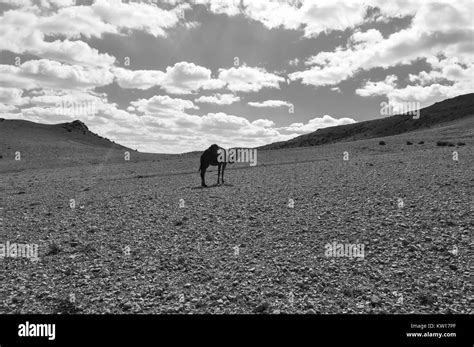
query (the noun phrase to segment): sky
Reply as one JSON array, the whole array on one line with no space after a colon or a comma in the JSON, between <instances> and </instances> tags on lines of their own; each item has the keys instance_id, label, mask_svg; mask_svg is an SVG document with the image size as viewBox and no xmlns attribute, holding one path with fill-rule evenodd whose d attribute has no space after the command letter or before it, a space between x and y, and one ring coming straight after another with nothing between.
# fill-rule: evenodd
<instances>
[{"instance_id":1,"label":"sky","mask_svg":"<svg viewBox=\"0 0 474 347\"><path fill-rule=\"evenodd\" d=\"M432 1L370 0L366 1L274 0L162 0L137 1L101 0L0 0L0 117L52 124L81 120L93 131L118 143L143 152L174 153L203 150L215 142L223 147L253 147L284 140L322 128L384 117L382 102L394 105L417 102L422 107L459 95L474 92L474 1Z\"/></svg>"}]
</instances>

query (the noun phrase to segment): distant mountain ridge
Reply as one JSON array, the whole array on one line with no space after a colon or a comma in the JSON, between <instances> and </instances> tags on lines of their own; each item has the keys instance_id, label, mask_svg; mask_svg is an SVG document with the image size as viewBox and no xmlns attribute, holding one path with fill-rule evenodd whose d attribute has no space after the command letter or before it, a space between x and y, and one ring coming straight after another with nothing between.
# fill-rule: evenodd
<instances>
[{"instance_id":1,"label":"distant mountain ridge","mask_svg":"<svg viewBox=\"0 0 474 347\"><path fill-rule=\"evenodd\" d=\"M95 164L136 162L146 160L155 160L159 161L171 158L172 155L155 153L142 153L114 142L91 131L82 121L76 120L71 122L56 124L44 124L18 119L8 119L0 118L0 172L18 171L27 168L49 168ZM21 154L21 160L17 160L17 154Z\"/></svg>"},{"instance_id":2,"label":"distant mountain ridge","mask_svg":"<svg viewBox=\"0 0 474 347\"><path fill-rule=\"evenodd\" d=\"M3 139L7 147L13 148L17 148L49 144L52 146L60 146L66 143L69 145L74 144L79 147L84 146L89 146L101 148L124 150L133 150L129 148L116 143L93 132L82 122L78 120L71 122L56 124L42 124L24 120L8 119L0 118L0 135Z\"/></svg>"},{"instance_id":3,"label":"distant mountain ridge","mask_svg":"<svg viewBox=\"0 0 474 347\"><path fill-rule=\"evenodd\" d=\"M420 115L419 119L415 119L410 115L397 115L379 119L338 126L319 129L311 133L302 135L286 141L277 142L258 147L262 150L313 146L338 142L343 142L389 136L401 134L407 132L430 128L443 123L455 121L462 118L474 115L474 93L470 93L441 101L420 110Z\"/></svg>"}]
</instances>

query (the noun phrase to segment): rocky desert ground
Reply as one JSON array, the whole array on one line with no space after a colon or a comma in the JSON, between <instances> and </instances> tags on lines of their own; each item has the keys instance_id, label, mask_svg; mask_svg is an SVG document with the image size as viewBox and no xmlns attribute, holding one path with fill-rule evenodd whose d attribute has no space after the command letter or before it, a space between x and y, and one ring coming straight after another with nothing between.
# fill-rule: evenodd
<instances>
[{"instance_id":1,"label":"rocky desert ground","mask_svg":"<svg viewBox=\"0 0 474 347\"><path fill-rule=\"evenodd\" d=\"M22 159L4 158L0 161L2 184L2 239L13 243L38 245L38 260L16 257L0 258L0 313L194 313L472 313L471 251L472 247L473 126L474 117L451 126L383 138L312 147L258 152L258 165L236 164L227 166L225 185L201 188L198 170L199 153L162 159L135 160L133 152L128 162L116 151L106 158L95 158L63 167L50 165L59 155L43 152L40 161L34 153L23 153ZM364 244L364 258L328 257L325 253L325 244ZM208 184L215 184L217 173L215 167L206 176ZM451 140L454 146L436 146L438 140Z\"/></svg>"}]
</instances>

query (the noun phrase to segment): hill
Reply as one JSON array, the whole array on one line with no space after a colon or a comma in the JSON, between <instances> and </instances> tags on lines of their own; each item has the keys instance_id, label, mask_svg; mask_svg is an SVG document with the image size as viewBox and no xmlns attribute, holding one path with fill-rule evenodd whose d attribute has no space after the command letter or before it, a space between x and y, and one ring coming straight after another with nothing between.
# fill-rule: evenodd
<instances>
[{"instance_id":1,"label":"hill","mask_svg":"<svg viewBox=\"0 0 474 347\"><path fill-rule=\"evenodd\" d=\"M51 168L65 166L72 166L86 164L102 164L106 162L117 162L124 161L125 152L129 152L131 161L155 159L162 159L170 155L141 153L127 147L113 142L89 130L85 124L78 120L69 123L51 124L42 124L24 120L11 120L0 118L0 165L3 170L19 170L29 167L46 167ZM16 153L20 153L20 160L15 160Z\"/></svg>"},{"instance_id":2,"label":"hill","mask_svg":"<svg viewBox=\"0 0 474 347\"><path fill-rule=\"evenodd\" d=\"M90 131L84 123L78 120L69 123L51 124L42 124L24 120L10 120L1 118L0 121L0 131L1 139L0 150L4 150L3 145L10 147L21 147L26 148L30 146L36 147L46 145L52 147L77 147L88 146L113 149L126 150L131 150L130 148L117 144Z\"/></svg>"},{"instance_id":3,"label":"hill","mask_svg":"<svg viewBox=\"0 0 474 347\"><path fill-rule=\"evenodd\" d=\"M263 150L312 146L325 144L391 136L418 130L427 129L450 122L454 122L460 119L474 115L474 93L471 93L442 101L420 110L420 116L417 120L408 115L399 115L351 124L319 129L314 132L296 137L287 141L278 142L262 146L257 148Z\"/></svg>"}]
</instances>

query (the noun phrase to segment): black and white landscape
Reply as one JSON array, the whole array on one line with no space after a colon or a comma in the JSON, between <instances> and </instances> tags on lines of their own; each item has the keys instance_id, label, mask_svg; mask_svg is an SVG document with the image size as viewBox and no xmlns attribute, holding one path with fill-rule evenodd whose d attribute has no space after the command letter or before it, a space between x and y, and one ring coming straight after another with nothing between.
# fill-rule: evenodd
<instances>
[{"instance_id":1,"label":"black and white landscape","mask_svg":"<svg viewBox=\"0 0 474 347\"><path fill-rule=\"evenodd\" d=\"M380 314L472 314L472 230L474 139L474 4L470 1L269 1L228 1L0 0L0 314L209 314ZM222 166L224 181L218 179L218 168ZM204 166L206 186L201 180Z\"/></svg>"}]
</instances>

